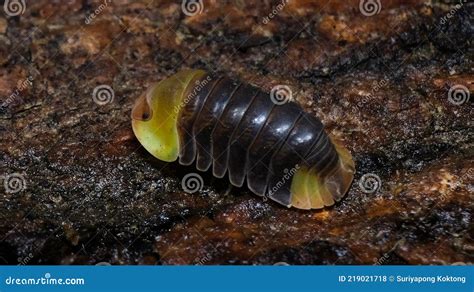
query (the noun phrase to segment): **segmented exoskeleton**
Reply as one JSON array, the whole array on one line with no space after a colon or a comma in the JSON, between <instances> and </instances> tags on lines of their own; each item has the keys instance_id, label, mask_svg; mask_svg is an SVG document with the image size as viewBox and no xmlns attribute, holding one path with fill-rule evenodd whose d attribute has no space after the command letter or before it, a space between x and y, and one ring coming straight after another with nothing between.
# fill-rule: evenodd
<instances>
[{"instance_id":1,"label":"segmented exoskeleton","mask_svg":"<svg viewBox=\"0 0 474 292\"><path fill-rule=\"evenodd\" d=\"M265 196L288 207L292 206L303 209L315 209L331 205L342 198L350 186L354 172L354 165L350 153L326 134L322 124L316 117L303 111L297 103L291 102L279 104L267 93L254 86L227 78L212 76L201 70L184 70L154 85L138 99L132 112L132 123L135 134L143 146L156 157L162 160L171 162L179 158L179 162L184 165L189 165L196 161L197 170L206 171L211 168L215 177L223 178L227 172L231 184L240 187L246 181L250 190L259 196Z\"/></svg>"}]
</instances>

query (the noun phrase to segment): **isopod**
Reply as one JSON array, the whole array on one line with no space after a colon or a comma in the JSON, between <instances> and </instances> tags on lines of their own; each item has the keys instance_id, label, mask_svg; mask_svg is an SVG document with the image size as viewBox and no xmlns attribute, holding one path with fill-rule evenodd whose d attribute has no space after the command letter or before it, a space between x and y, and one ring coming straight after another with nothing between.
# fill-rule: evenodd
<instances>
[{"instance_id":1,"label":"isopod","mask_svg":"<svg viewBox=\"0 0 474 292\"><path fill-rule=\"evenodd\" d=\"M227 172L230 184L240 187L246 182L249 189L257 195L267 197L285 206L303 209L317 209L332 205L343 197L351 185L355 168L350 152L333 138L326 134L320 120L305 111L296 103L291 101L283 104L273 102L269 94L254 86L225 77L211 75L202 70L187 69L180 72L153 85L137 99L132 111L132 128L137 138L147 151L160 160L170 162L178 160L181 165L189 165L195 162L197 170L206 171L212 168L214 177L223 178Z\"/></svg>"}]
</instances>

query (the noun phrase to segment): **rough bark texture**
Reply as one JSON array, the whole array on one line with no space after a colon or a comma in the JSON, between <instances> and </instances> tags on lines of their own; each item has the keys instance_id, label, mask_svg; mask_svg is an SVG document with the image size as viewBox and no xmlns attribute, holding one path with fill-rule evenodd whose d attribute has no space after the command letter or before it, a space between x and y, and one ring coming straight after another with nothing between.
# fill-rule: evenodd
<instances>
[{"instance_id":1,"label":"rough bark texture","mask_svg":"<svg viewBox=\"0 0 474 292\"><path fill-rule=\"evenodd\" d=\"M0 263L57 264L247 264L436 264L474 263L473 192L473 116L472 97L461 104L450 103L448 91L458 84L473 93L473 3L403 0L384 1L378 14L366 17L359 8L359 1L268 1L204 1L202 13L192 16L183 13L180 1L111 1L28 1L24 14L12 17L0 12L0 94L2 101L0 112L0 174L3 180L0 186ZM230 188L226 179L214 179L210 173L202 173L204 184L202 191L191 194L182 191L180 179L195 168L159 162L148 154L134 138L130 124L130 110L134 100L148 85L181 69L190 67L216 71L250 82L267 90L278 84L290 85L294 98L323 121L328 132L341 138L354 155L357 171L353 185L343 201L332 208L311 212L285 208L255 196L246 188ZM110 85L114 92L114 100L102 106L93 101L93 91L98 85ZM363 174L377 174L382 186L373 193L364 192L359 184Z\"/></svg>"}]
</instances>

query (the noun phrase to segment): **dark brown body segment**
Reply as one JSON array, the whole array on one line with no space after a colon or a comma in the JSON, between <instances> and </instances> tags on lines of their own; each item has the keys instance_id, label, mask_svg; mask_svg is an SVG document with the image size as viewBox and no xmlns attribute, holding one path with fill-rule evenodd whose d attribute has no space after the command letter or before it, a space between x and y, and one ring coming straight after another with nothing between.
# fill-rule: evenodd
<instances>
[{"instance_id":1,"label":"dark brown body segment","mask_svg":"<svg viewBox=\"0 0 474 292\"><path fill-rule=\"evenodd\" d=\"M248 155L249 147L256 138L257 134L261 131L274 105L268 97L261 92L259 92L241 119L234 132L231 139L228 162L229 174L229 178L232 183L237 186L242 186L247 173L248 161Z\"/></svg>"},{"instance_id":2,"label":"dark brown body segment","mask_svg":"<svg viewBox=\"0 0 474 292\"><path fill-rule=\"evenodd\" d=\"M213 148L212 155L214 159L213 172L216 177L223 177L228 169L229 163L229 145L234 131L241 121L244 114L249 108L251 103L258 92L256 88L247 85L243 85L238 88L233 97L229 101L212 134ZM240 184L236 183L234 184L238 186Z\"/></svg>"},{"instance_id":3,"label":"dark brown body segment","mask_svg":"<svg viewBox=\"0 0 474 292\"><path fill-rule=\"evenodd\" d=\"M233 95L235 91L238 87L238 83L226 78L224 78L219 80L206 97L203 105L193 125L193 133L196 142L197 156L196 166L198 170L204 171L208 170L212 163L212 147L214 143L211 142L211 135L223 111L229 100Z\"/></svg>"},{"instance_id":4,"label":"dark brown body segment","mask_svg":"<svg viewBox=\"0 0 474 292\"><path fill-rule=\"evenodd\" d=\"M308 154L324 134L322 123L320 121L304 112L293 128L286 141L275 154L271 162L270 168L273 175L269 178L267 195L274 200L282 204L287 205L290 203L290 199L287 195L291 190L291 179L282 180L281 178L294 172L294 169L288 167L291 165L301 167L301 163L308 165L304 160ZM280 158L285 157L285 159Z\"/></svg>"},{"instance_id":5,"label":"dark brown body segment","mask_svg":"<svg viewBox=\"0 0 474 292\"><path fill-rule=\"evenodd\" d=\"M288 103L284 105L278 105L274 107L265 124L251 146L249 148L247 158L247 164L246 168L247 176L247 185L253 192L259 195L264 195L267 187L267 179L273 175L270 170L270 163L273 155L286 140L288 135L302 112L302 110L296 103ZM276 157L273 159L287 159L287 157ZM293 165L287 165L291 168L296 167ZM266 99L270 99L268 93Z\"/></svg>"},{"instance_id":6,"label":"dark brown body segment","mask_svg":"<svg viewBox=\"0 0 474 292\"><path fill-rule=\"evenodd\" d=\"M224 77L218 78L210 77L210 81L183 106L178 119L178 126L180 138L180 163L189 164L196 160L196 167L205 172L212 164L213 174L217 177L222 177L228 172L230 182L236 186L242 186L246 178L249 189L257 195L266 196L284 205L291 206L291 176L299 166L303 166L321 175L329 174L339 165L339 156L329 138L325 133L321 122L309 114L304 112L298 104L291 102L279 105L272 102L270 95L248 84L243 84ZM187 91L187 95L193 92L194 86L210 76L206 75L190 85Z\"/></svg>"}]
</instances>

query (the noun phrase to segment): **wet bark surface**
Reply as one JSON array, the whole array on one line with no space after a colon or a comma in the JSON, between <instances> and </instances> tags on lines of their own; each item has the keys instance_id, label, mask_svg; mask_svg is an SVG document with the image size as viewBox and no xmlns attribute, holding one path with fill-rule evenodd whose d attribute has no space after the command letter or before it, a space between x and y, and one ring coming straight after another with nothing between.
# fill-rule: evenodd
<instances>
[{"instance_id":1,"label":"wet bark surface","mask_svg":"<svg viewBox=\"0 0 474 292\"><path fill-rule=\"evenodd\" d=\"M15 16L0 12L0 176L0 263L17 264L266 264L472 264L474 260L473 193L474 172L472 92L474 88L473 63L474 5L455 1L385 1L372 13L359 5L359 1L203 1L200 13L187 16L180 1L59 1L28 1L22 14ZM135 99L151 84L184 68L200 68L238 78L270 91L275 85L289 85L294 99L324 122L327 132L340 138L354 156L358 173L345 199L333 207L314 211L289 209L255 196L246 188L230 188L227 179L214 179L210 173L198 173L203 179L203 187L195 193L184 192L180 183L186 174L199 172L195 168L157 161L142 148L131 131L130 110ZM109 86L107 95L96 94L104 86Z\"/></svg>"}]
</instances>

